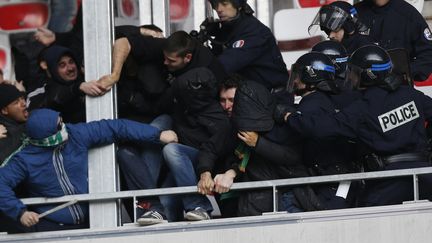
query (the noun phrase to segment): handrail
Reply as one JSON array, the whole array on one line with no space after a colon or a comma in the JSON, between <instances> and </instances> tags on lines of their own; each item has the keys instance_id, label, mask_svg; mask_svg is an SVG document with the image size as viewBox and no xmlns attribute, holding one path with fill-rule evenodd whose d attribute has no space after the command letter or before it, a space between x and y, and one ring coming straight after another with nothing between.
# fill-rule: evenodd
<instances>
[{"instance_id":1,"label":"handrail","mask_svg":"<svg viewBox=\"0 0 432 243\"><path fill-rule=\"evenodd\" d=\"M413 176L414 186L414 201L418 200L418 184L417 175L432 174L432 167L422 167L424 168L407 169L383 171L343 174L323 176L318 176L284 179L261 181L234 183L230 190L241 190L263 188L272 187L275 191L277 187L295 185L314 184L332 182L368 179L385 178L407 176ZM189 186L185 187L179 187L152 189L137 190L101 193L85 194L78 194L52 198L39 197L35 198L26 198L22 199L22 202L27 205L32 205L52 203L58 203L67 202L72 200L83 201L101 201L128 198L134 197L155 196L173 194L184 194L197 192L197 186Z\"/></svg>"}]
</instances>

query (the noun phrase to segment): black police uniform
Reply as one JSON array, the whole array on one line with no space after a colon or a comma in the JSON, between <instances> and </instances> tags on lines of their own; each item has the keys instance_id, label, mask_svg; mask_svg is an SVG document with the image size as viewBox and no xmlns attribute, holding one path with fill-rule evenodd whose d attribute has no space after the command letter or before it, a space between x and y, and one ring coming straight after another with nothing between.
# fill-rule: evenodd
<instances>
[{"instance_id":1,"label":"black police uniform","mask_svg":"<svg viewBox=\"0 0 432 243\"><path fill-rule=\"evenodd\" d=\"M390 0L384 7L378 7L374 5L373 1L365 0L355 5L358 11L362 22L370 27L370 36L385 49L404 48L408 51L411 62L411 71L413 79L417 81L421 81L427 79L432 72L432 34L427 24L421 14L410 4L403 0Z\"/></svg>"},{"instance_id":2,"label":"black police uniform","mask_svg":"<svg viewBox=\"0 0 432 243\"><path fill-rule=\"evenodd\" d=\"M221 49L215 48L215 54L216 54L228 73L237 73L249 80L253 80L262 84L269 90L285 87L289 77L287 69L275 39L270 29L253 16L240 12L239 16L235 19L222 24L222 28L215 32L215 37L217 42L224 43L224 49L220 53Z\"/></svg>"},{"instance_id":3,"label":"black police uniform","mask_svg":"<svg viewBox=\"0 0 432 243\"><path fill-rule=\"evenodd\" d=\"M365 90L361 99L334 115L314 117L297 114L292 114L287 121L291 126L317 136L344 136L357 140L383 159L385 164L384 170L430 166L426 156L421 155L426 151L427 143L426 132L424 126L426 120L430 121L432 117L432 99L420 92L408 86L402 86L395 91L391 92L379 87L372 87ZM412 179L405 179L381 180L367 183L367 194L364 200L364 205L382 205L393 204L412 199ZM421 198L429 198L432 192L429 186L421 187ZM431 185L432 179L429 175L420 177L420 184ZM397 154L405 154L407 158L394 159Z\"/></svg>"}]
</instances>

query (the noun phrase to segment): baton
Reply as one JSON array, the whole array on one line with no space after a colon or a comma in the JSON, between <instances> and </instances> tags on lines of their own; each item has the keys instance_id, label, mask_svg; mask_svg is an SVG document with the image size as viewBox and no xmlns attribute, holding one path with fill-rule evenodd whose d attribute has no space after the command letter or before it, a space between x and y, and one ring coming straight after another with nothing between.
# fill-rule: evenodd
<instances>
[{"instance_id":1,"label":"baton","mask_svg":"<svg viewBox=\"0 0 432 243\"><path fill-rule=\"evenodd\" d=\"M75 200L70 201L62 204L49 210L44 212L44 213L38 215L38 217L39 219L44 217L50 214L65 208L74 204L78 202L79 201L75 199Z\"/></svg>"}]
</instances>

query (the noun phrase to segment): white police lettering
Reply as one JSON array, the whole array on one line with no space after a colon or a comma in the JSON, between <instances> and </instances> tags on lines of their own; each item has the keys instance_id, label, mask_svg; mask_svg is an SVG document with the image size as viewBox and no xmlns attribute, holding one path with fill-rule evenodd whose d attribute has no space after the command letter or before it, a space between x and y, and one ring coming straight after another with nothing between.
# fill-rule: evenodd
<instances>
[{"instance_id":1,"label":"white police lettering","mask_svg":"<svg viewBox=\"0 0 432 243\"><path fill-rule=\"evenodd\" d=\"M243 47L243 46L245 42L244 40L239 40L235 42L232 44L233 49L234 48L239 48Z\"/></svg>"},{"instance_id":2,"label":"white police lettering","mask_svg":"<svg viewBox=\"0 0 432 243\"><path fill-rule=\"evenodd\" d=\"M388 112L378 116L378 119L382 128L383 132L386 132L393 129L398 127L404 124L419 118L419 114L416 106L414 102L415 101L412 101L408 103Z\"/></svg>"},{"instance_id":3,"label":"white police lettering","mask_svg":"<svg viewBox=\"0 0 432 243\"><path fill-rule=\"evenodd\" d=\"M432 41L432 34L429 28L427 26L424 31L424 35L427 40Z\"/></svg>"}]
</instances>

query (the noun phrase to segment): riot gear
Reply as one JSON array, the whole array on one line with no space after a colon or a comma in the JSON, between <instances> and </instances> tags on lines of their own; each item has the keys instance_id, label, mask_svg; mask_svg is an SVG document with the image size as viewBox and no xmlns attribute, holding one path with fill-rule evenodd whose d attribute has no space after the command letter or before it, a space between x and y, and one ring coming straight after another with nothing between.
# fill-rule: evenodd
<instances>
[{"instance_id":1,"label":"riot gear","mask_svg":"<svg viewBox=\"0 0 432 243\"><path fill-rule=\"evenodd\" d=\"M341 79L345 79L348 58L348 54L345 48L341 43L334 41L330 40L326 40L318 43L316 45L312 47L312 51L319 52L324 54L330 58L335 66L336 76L337 77Z\"/></svg>"},{"instance_id":2,"label":"riot gear","mask_svg":"<svg viewBox=\"0 0 432 243\"><path fill-rule=\"evenodd\" d=\"M301 95L306 92L316 89L327 92L337 92L336 86L334 82L335 74L335 68L331 59L322 53L316 52L313 52L302 55L292 66L291 69L291 74L290 79L288 83L288 92L294 92L298 95ZM300 89L297 87L299 82L300 82L306 85L306 88Z\"/></svg>"},{"instance_id":3,"label":"riot gear","mask_svg":"<svg viewBox=\"0 0 432 243\"><path fill-rule=\"evenodd\" d=\"M349 73L347 76L353 83L355 87L359 88L363 88L371 86L377 86L384 85L386 79L392 71L392 63L390 58L387 52L382 48L376 45L369 45L360 48L352 54L350 58L348 63Z\"/></svg>"},{"instance_id":4,"label":"riot gear","mask_svg":"<svg viewBox=\"0 0 432 243\"><path fill-rule=\"evenodd\" d=\"M356 9L350 4L346 2L342 1L337 1L328 5L322 6L311 24L308 30L310 35L314 35L317 31L317 26L328 35L333 31L338 31L343 28L345 32L345 35L355 32L367 35L369 30L364 24L360 22L358 18Z\"/></svg>"}]
</instances>

